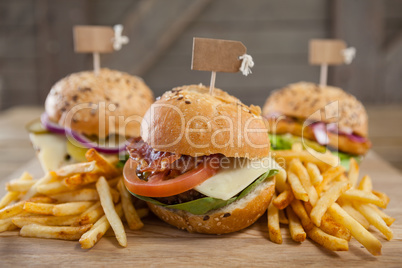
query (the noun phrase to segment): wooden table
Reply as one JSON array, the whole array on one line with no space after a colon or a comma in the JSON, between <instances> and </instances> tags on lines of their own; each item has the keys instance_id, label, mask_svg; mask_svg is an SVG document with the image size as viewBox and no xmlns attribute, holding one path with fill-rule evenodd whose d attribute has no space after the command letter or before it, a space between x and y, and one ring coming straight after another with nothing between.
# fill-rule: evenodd
<instances>
[{"instance_id":1,"label":"wooden table","mask_svg":"<svg viewBox=\"0 0 402 268\"><path fill-rule=\"evenodd\" d=\"M331 252L326 250L309 240L301 244L293 242L286 227L281 227L285 242L280 246L268 240L266 214L250 228L233 234L216 236L210 235L190 234L167 225L152 216L145 219L145 227L138 231L128 231L128 248L120 248L111 231L91 250L82 250L77 242L27 238L19 237L17 231L0 234L0 267L15 266L96 266L161 266L165 267L212 266L270 266L281 267L306 265L317 266L360 266L383 267L390 266L397 267L402 265L402 182L402 174L372 151L363 162L362 173L369 173L373 179L374 188L387 193L392 198L386 212L397 219L392 227L395 237L391 242L386 241L380 233L373 231L383 244L383 256L373 257L353 238L348 252ZM0 116L1 132L1 166L3 174L15 171L9 176L0 177L0 184L4 185L7 180L19 176L23 170L28 170L37 177L42 174L36 159L29 161L33 155L21 122L37 117L42 109L26 108L10 111ZM375 113L379 119L387 113L388 108L377 108ZM389 122L402 122L389 119L380 121L383 127ZM391 139L397 141L396 135L385 129ZM4 194L4 189L0 189L0 195ZM389 113L395 115L395 111ZM6 142L7 139L14 142ZM395 146L401 146L401 142ZM382 131L378 130L376 135Z\"/></svg>"},{"instance_id":2,"label":"wooden table","mask_svg":"<svg viewBox=\"0 0 402 268\"><path fill-rule=\"evenodd\" d=\"M386 241L380 233L373 231L383 244L383 255L378 257L371 256L354 238L350 243L350 248L348 252L331 252L308 240L301 244L293 242L286 227L281 227L284 241L282 245L273 244L268 238L266 215L259 219L256 224L242 231L233 234L216 236L212 235L191 234L169 226L152 216L144 220L145 226L142 230L136 231L127 230L128 236L128 248L121 248L110 231L92 250L82 250L78 242L18 237L17 231L0 234L0 267L11 266L55 266L60 265L85 267L94 265L109 266L148 266L167 267L212 266L245 266L282 267L308 265L317 266L359 266L382 267L392 266L396 267L402 265L402 205L402 196L400 192L402 188L402 175L374 153L370 153L362 166L363 173L368 173L373 177L374 188L386 192L392 198L387 210L396 220L392 227L395 236L392 241ZM23 168L37 174L41 173L36 159Z\"/></svg>"}]
</instances>

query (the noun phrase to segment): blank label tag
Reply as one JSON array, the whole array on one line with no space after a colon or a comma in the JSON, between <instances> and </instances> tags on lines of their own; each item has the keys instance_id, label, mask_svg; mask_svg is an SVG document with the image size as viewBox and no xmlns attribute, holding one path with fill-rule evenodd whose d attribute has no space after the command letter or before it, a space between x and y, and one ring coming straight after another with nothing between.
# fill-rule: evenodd
<instances>
[{"instance_id":1,"label":"blank label tag","mask_svg":"<svg viewBox=\"0 0 402 268\"><path fill-rule=\"evenodd\" d=\"M223 72L231 72L233 73L238 72L242 62L239 57L246 54L247 50L243 43L238 41L224 40L217 39L199 38L193 38L193 51L192 64L191 69L194 70L206 71Z\"/></svg>"},{"instance_id":2,"label":"blank label tag","mask_svg":"<svg viewBox=\"0 0 402 268\"><path fill-rule=\"evenodd\" d=\"M328 65L339 65L344 63L345 59L342 52L343 49L346 49L346 45L343 40L329 39L311 39L309 46L310 53L309 58L310 64L315 65L327 64Z\"/></svg>"},{"instance_id":3,"label":"blank label tag","mask_svg":"<svg viewBox=\"0 0 402 268\"><path fill-rule=\"evenodd\" d=\"M112 38L114 37L114 31L112 27L102 26L74 26L73 30L74 38L74 44L75 52L80 53L110 53L114 51L113 46Z\"/></svg>"}]
</instances>

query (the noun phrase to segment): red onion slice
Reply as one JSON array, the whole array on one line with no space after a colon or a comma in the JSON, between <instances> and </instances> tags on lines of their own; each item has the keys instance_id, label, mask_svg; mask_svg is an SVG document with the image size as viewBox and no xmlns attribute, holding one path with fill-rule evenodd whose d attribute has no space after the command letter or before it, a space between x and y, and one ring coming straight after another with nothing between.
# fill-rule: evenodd
<instances>
[{"instance_id":1,"label":"red onion slice","mask_svg":"<svg viewBox=\"0 0 402 268\"><path fill-rule=\"evenodd\" d=\"M125 151L126 147L129 142L125 141L120 144L116 146L111 147L107 146L101 146L97 143L89 139L83 135L76 132L70 129L62 127L55 123L51 122L47 114L44 112L41 116L41 121L44 127L55 134L66 135L74 139L83 146L87 148L95 148L98 152L108 154L115 154L120 152Z\"/></svg>"},{"instance_id":2,"label":"red onion slice","mask_svg":"<svg viewBox=\"0 0 402 268\"><path fill-rule=\"evenodd\" d=\"M64 128L57 124L53 122L51 122L46 112L41 115L41 122L44 127L51 132L56 133L54 134L58 134L65 135L66 134L66 130Z\"/></svg>"},{"instance_id":3,"label":"red onion slice","mask_svg":"<svg viewBox=\"0 0 402 268\"><path fill-rule=\"evenodd\" d=\"M363 137L353 134L348 134L350 135L345 134L345 136L349 137L347 138L354 142L359 143L363 143L367 141L367 139Z\"/></svg>"},{"instance_id":4,"label":"red onion slice","mask_svg":"<svg viewBox=\"0 0 402 268\"><path fill-rule=\"evenodd\" d=\"M311 125L310 126L312 129L315 137L317 141L320 145L326 145L329 143L329 139L326 131L326 127L325 123L321 122L318 122Z\"/></svg>"}]
</instances>

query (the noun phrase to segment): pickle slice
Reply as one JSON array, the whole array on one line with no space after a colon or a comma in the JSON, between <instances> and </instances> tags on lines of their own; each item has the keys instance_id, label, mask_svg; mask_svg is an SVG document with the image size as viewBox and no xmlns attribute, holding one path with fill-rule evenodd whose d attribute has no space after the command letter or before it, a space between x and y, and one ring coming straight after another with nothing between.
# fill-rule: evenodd
<instances>
[{"instance_id":1,"label":"pickle slice","mask_svg":"<svg viewBox=\"0 0 402 268\"><path fill-rule=\"evenodd\" d=\"M38 118L28 123L25 128L29 133L38 134L45 134L50 132L42 125L40 118Z\"/></svg>"}]
</instances>

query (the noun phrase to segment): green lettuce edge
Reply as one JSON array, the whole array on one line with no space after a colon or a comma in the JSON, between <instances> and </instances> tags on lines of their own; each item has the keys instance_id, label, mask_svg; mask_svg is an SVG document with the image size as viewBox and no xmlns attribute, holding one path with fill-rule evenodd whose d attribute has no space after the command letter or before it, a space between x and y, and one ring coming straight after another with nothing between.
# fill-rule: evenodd
<instances>
[{"instance_id":1,"label":"green lettuce edge","mask_svg":"<svg viewBox=\"0 0 402 268\"><path fill-rule=\"evenodd\" d=\"M205 197L187 202L179 204L169 205L164 204L150 197L143 196L135 194L131 192L130 193L134 196L144 201L149 202L156 205L171 209L175 209L182 210L189 212L195 215L200 215L205 214L210 211L226 206L244 197L252 191L261 183L268 178L273 176L278 173L278 169L273 169L266 172L260 176L252 183L248 186L238 195L227 200L220 199L211 197Z\"/></svg>"},{"instance_id":2,"label":"green lettuce edge","mask_svg":"<svg viewBox=\"0 0 402 268\"><path fill-rule=\"evenodd\" d=\"M286 134L277 135L275 134L269 134L270 141L272 150L290 150L293 144L297 142L302 142L302 137L294 136L288 133ZM332 151L330 152L340 158L340 164L347 170L349 170L350 160L351 158L355 158L358 163L362 162L363 156L354 155L342 152L336 151ZM319 152L325 152L326 147L319 144L317 142L305 139L305 144L311 148Z\"/></svg>"}]
</instances>

